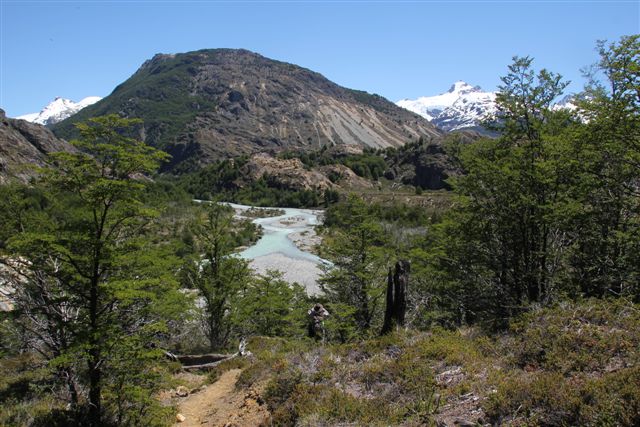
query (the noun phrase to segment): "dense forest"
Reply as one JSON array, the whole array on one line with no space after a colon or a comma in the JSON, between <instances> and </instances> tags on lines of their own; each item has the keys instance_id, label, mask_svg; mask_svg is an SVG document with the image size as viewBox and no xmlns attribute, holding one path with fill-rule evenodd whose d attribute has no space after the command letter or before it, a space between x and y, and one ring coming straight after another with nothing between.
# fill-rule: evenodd
<instances>
[{"instance_id":1,"label":"dense forest","mask_svg":"<svg viewBox=\"0 0 640 427\"><path fill-rule=\"evenodd\" d=\"M463 173L448 180L449 189L431 194L418 187L412 195L421 199L444 198L446 202L427 207L386 198L371 200L358 193L288 191L271 185L267 178L242 188L233 185L246 158L229 159L180 177L156 174L168 155L133 138L130 131L140 121L111 115L93 118L78 127L77 151L50 155L50 163L30 184L11 183L0 187L0 294L11 309L0 312L0 425L67 426L160 426L173 424L178 408L160 400L162 392L179 386L181 366L165 353L234 352L243 336L252 355L219 364L203 375L210 384L230 369L242 369L236 388L258 388L269 415L263 425L499 425L640 425L640 35L598 45L599 61L589 70L589 84L574 98L576 109L551 108L568 84L558 73L536 69L531 57L515 57L499 87L497 119L490 126L498 136L470 142L451 137L445 150ZM232 201L263 206L326 207L318 254L328 261L320 280L322 294L311 299L300 285L287 283L276 270L256 275L235 251L258 240L261 230L247 219L239 221L227 205L216 203L195 203L191 200ZM331 158L324 150L301 154L283 152L282 158L299 157L306 166L342 164L368 180L384 180L386 159L429 144L423 140L406 147ZM409 278L403 316L392 325L385 323L387 288L399 260ZM329 312L320 341L308 337L308 309L319 301Z\"/></svg>"}]
</instances>

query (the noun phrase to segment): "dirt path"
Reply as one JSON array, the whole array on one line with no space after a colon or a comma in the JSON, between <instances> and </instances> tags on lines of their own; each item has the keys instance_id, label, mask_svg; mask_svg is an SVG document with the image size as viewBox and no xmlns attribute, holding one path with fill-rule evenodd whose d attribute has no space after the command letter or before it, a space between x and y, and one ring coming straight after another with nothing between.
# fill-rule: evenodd
<instances>
[{"instance_id":1,"label":"dirt path","mask_svg":"<svg viewBox=\"0 0 640 427\"><path fill-rule=\"evenodd\" d=\"M236 391L235 384L241 372L240 368L224 372L217 381L202 390L188 396L178 403L180 413L185 417L185 421L176 423L175 427L244 427L257 426L269 416L266 406L262 404L257 392L253 389Z\"/></svg>"}]
</instances>

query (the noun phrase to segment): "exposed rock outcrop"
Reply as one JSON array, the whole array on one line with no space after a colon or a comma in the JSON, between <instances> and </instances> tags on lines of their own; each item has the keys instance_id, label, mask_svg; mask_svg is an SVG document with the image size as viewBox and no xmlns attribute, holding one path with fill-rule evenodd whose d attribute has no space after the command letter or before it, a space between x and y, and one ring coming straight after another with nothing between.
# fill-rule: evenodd
<instances>
[{"instance_id":1,"label":"exposed rock outcrop","mask_svg":"<svg viewBox=\"0 0 640 427\"><path fill-rule=\"evenodd\" d=\"M243 169L243 178L235 184L241 187L248 182L254 182L260 179L266 179L270 185L280 188L297 191L304 190L316 190L321 192L327 189L338 188L372 188L374 183L357 175L348 167L340 164L328 165L312 168L308 168L298 158L288 159L280 159L265 153L253 154Z\"/></svg>"},{"instance_id":2,"label":"exposed rock outcrop","mask_svg":"<svg viewBox=\"0 0 640 427\"><path fill-rule=\"evenodd\" d=\"M253 155L245 167L247 173L246 175L250 180L255 181L264 178L279 187L292 190L324 190L333 186L332 182L323 174L314 170L306 170L303 163L298 159L277 159L265 153L261 153Z\"/></svg>"},{"instance_id":3,"label":"exposed rock outcrop","mask_svg":"<svg viewBox=\"0 0 640 427\"><path fill-rule=\"evenodd\" d=\"M479 133L472 131L458 131L442 137L421 141L415 144L410 144L401 148L387 157L386 161L389 166L383 175L388 179L404 184L431 190L447 189L451 186L446 182L448 178L460 175L463 171L460 166L447 152L444 147L448 143L469 144L484 136Z\"/></svg>"},{"instance_id":4,"label":"exposed rock outcrop","mask_svg":"<svg viewBox=\"0 0 640 427\"><path fill-rule=\"evenodd\" d=\"M34 166L44 166L46 158L48 153L62 151L75 151L74 147L67 142L58 138L48 129L44 126L27 122L23 120L6 118L4 111L0 109L0 183L6 183L10 178L25 182L37 174Z\"/></svg>"}]
</instances>

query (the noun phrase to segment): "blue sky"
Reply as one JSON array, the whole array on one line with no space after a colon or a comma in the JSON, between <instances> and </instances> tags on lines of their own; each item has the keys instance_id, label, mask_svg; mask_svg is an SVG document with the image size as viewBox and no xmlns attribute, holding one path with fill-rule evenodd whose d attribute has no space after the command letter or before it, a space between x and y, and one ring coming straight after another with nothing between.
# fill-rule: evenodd
<instances>
[{"instance_id":1,"label":"blue sky","mask_svg":"<svg viewBox=\"0 0 640 427\"><path fill-rule=\"evenodd\" d=\"M380 94L393 101L444 92L457 79L494 91L514 54L536 57L535 66L558 72L574 82L569 89L576 92L583 86L579 69L596 61L595 42L599 39L617 40L621 35L640 33L640 1L411 1L405 2L325 1L231 2L207 1L56 1L0 0L0 105L10 117L37 111L58 95L77 101L91 95L106 96L155 53L172 53L219 47L245 48L269 57L307 67L344 86Z\"/></svg>"}]
</instances>

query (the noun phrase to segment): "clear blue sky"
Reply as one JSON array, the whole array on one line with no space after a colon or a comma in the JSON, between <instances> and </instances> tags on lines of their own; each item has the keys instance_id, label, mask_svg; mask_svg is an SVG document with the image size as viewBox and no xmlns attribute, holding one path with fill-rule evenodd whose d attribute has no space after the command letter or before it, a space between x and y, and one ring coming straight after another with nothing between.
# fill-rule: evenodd
<instances>
[{"instance_id":1,"label":"clear blue sky","mask_svg":"<svg viewBox=\"0 0 640 427\"><path fill-rule=\"evenodd\" d=\"M208 48L224 47L245 48L269 57L297 64L319 72L340 85L380 94L391 100L437 94L447 90L454 80L463 80L493 91L514 54L535 56L535 65L560 73L575 83L569 88L574 92L582 87L580 68L596 61L595 42L599 39L617 40L621 35L640 33L640 1L422 1L400 2L287 1L271 2L167 1L56 1L0 0L0 72L0 105L10 117L38 111L57 95L77 101L91 95L106 96L155 53L173 53Z\"/></svg>"}]
</instances>

